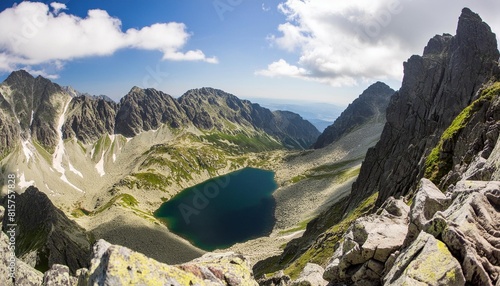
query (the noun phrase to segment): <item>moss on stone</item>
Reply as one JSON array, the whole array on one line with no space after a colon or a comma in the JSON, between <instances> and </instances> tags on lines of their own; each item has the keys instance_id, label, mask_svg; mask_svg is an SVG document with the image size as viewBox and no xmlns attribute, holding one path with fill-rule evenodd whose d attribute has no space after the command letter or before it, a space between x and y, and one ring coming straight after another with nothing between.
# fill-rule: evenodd
<instances>
[{"instance_id":1,"label":"moss on stone","mask_svg":"<svg viewBox=\"0 0 500 286\"><path fill-rule=\"evenodd\" d=\"M443 133L438 143L429 154L426 159L424 177L430 179L433 183L438 184L442 177L450 171L452 167L452 157L444 153L443 147L446 142L452 140L456 140L457 137L467 125L474 114L479 110L480 110L485 103L489 102L500 94L500 82L495 82L481 92L480 97L468 106L455 118L447 129Z\"/></svg>"}]
</instances>

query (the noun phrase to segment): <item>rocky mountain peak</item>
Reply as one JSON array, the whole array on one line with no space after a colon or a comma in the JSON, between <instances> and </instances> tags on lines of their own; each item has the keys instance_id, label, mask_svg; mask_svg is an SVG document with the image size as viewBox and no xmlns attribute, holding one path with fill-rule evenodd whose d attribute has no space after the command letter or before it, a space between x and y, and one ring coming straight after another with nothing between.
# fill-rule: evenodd
<instances>
[{"instance_id":1,"label":"rocky mountain peak","mask_svg":"<svg viewBox=\"0 0 500 286\"><path fill-rule=\"evenodd\" d=\"M437 144L443 133L457 115L477 97L477 92L498 70L499 53L497 48L496 37L487 24L483 22L479 16L468 9L464 9L460 17L456 36L445 35L437 36L430 40L422 56L412 56L404 65L404 76L401 89L393 96L387 109L387 121L380 140L374 148L369 150L357 181L353 184L350 208L371 194L379 192L378 203L379 207L389 196L401 196L415 189L419 179L423 177L425 158L433 147Z\"/></svg>"},{"instance_id":2,"label":"rocky mountain peak","mask_svg":"<svg viewBox=\"0 0 500 286\"><path fill-rule=\"evenodd\" d=\"M336 141L349 132L371 120L377 120L381 122L385 122L385 112L389 103L389 98L396 92L383 82L376 82L367 88L357 99L352 102L333 124L326 128L313 146L316 149L322 148Z\"/></svg>"}]
</instances>

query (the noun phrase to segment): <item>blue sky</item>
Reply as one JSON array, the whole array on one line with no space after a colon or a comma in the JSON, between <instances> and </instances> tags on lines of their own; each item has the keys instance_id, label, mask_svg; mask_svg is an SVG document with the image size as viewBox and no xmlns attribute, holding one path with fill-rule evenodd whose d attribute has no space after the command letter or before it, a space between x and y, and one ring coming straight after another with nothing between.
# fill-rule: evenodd
<instances>
[{"instance_id":1,"label":"blue sky","mask_svg":"<svg viewBox=\"0 0 500 286\"><path fill-rule=\"evenodd\" d=\"M336 1L314 0L147 0L80 0L13 3L1 0L0 7L0 79L5 78L12 70L23 68L50 78L61 85L70 85L82 92L107 95L116 100L125 95L132 86L153 87L177 97L189 89L208 86L222 89L243 98L274 98L293 101L302 100L334 103L343 106L355 99L369 84L381 79L397 90L402 78L402 62L414 54L420 54L431 36L445 32L454 34L461 8L467 6L477 12L498 32L500 5L497 0L440 2L403 0L346 0Z\"/></svg>"}]
</instances>

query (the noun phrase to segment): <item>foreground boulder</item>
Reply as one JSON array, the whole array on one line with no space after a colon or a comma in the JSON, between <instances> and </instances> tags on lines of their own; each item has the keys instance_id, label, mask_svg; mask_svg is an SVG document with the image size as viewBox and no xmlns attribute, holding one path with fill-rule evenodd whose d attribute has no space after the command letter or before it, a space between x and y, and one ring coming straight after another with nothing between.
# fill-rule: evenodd
<instances>
[{"instance_id":1,"label":"foreground boulder","mask_svg":"<svg viewBox=\"0 0 500 286\"><path fill-rule=\"evenodd\" d=\"M89 270L84 274L84 278L79 281L85 285L205 285L258 285L254 279L249 263L243 256L232 253L214 254L210 253L205 255L200 258L188 263L176 266L167 265L156 261L141 254L124 247L110 244L103 240L99 240L94 247L94 253Z\"/></svg>"}]
</instances>

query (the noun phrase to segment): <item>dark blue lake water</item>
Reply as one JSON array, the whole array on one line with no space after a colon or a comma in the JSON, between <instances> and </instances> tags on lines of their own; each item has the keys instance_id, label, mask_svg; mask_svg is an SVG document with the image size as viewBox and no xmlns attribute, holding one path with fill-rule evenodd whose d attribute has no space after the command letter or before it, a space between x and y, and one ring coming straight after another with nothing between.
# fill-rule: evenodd
<instances>
[{"instance_id":1,"label":"dark blue lake water","mask_svg":"<svg viewBox=\"0 0 500 286\"><path fill-rule=\"evenodd\" d=\"M269 234L273 229L275 222L274 214L275 206L275 201L272 194L278 186L274 180L274 172L253 168L246 168L227 175L211 179L193 187L186 189L162 205L153 215L165 222L171 231L183 237L199 248L209 251L216 249L225 248L237 243Z\"/></svg>"}]
</instances>

